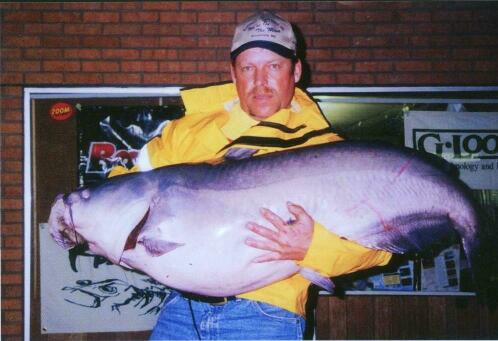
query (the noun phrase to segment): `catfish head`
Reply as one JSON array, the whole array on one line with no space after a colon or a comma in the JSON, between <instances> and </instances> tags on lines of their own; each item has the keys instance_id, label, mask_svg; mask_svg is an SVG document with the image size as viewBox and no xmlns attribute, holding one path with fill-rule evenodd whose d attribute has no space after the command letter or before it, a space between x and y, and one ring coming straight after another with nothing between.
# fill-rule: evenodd
<instances>
[{"instance_id":1,"label":"catfish head","mask_svg":"<svg viewBox=\"0 0 498 341\"><path fill-rule=\"evenodd\" d=\"M108 180L101 185L91 188L83 188L71 193L57 196L51 210L49 221L50 233L55 242L65 249L69 249L79 244L88 244L89 249L94 253L105 257L114 263L118 265L130 235L145 221L155 196L155 185L142 181L130 181L124 182L119 179L129 176L123 176Z\"/></svg>"}]
</instances>

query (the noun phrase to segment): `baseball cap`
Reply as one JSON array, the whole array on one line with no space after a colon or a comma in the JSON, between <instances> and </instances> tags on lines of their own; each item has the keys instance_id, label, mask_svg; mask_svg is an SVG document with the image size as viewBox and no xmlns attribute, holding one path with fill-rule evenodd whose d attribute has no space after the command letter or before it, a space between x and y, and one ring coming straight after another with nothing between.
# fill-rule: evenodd
<instances>
[{"instance_id":1,"label":"baseball cap","mask_svg":"<svg viewBox=\"0 0 498 341\"><path fill-rule=\"evenodd\" d=\"M264 10L251 16L246 19L236 27L231 48L231 59L234 60L240 53L249 48L258 47L268 49L284 57L292 59L296 57L296 38L291 25L288 21L277 15L269 11Z\"/></svg>"}]
</instances>

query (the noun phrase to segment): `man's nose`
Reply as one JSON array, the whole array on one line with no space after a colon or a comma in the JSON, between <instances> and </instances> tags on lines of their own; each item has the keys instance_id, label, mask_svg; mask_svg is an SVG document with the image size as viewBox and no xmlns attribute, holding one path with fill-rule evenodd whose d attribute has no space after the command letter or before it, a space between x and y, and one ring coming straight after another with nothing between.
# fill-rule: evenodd
<instances>
[{"instance_id":1,"label":"man's nose","mask_svg":"<svg viewBox=\"0 0 498 341\"><path fill-rule=\"evenodd\" d=\"M259 86L268 84L267 83L267 72L263 69L257 69L254 76L255 79L254 80L255 85Z\"/></svg>"}]
</instances>

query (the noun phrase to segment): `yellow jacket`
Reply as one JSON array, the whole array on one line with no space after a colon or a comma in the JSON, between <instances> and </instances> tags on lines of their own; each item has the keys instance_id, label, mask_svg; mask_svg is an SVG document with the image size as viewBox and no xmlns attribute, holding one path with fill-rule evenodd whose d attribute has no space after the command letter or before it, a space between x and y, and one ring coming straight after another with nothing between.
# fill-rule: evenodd
<instances>
[{"instance_id":1,"label":"yellow jacket","mask_svg":"<svg viewBox=\"0 0 498 341\"><path fill-rule=\"evenodd\" d=\"M294 148L341 140L339 136L331 132L328 122L324 118L315 102L308 97L304 92L297 88L290 108L281 110L263 121L255 121L242 111L239 104L235 87L232 83L207 87L185 90L180 93L186 109L185 117L171 122L165 127L161 135L149 141L139 153L136 166L129 170L119 166L112 170L110 176L122 174L132 171L145 171L162 166L180 163L220 162L225 154L238 148L256 150L254 156L285 149ZM312 269L327 277L332 277L388 263L391 257L391 253L368 249L356 243L343 239L327 230L316 221L311 244L306 256L298 265ZM299 314L304 315L309 281L297 274L289 278L257 290L239 295L240 297L269 303Z\"/></svg>"}]
</instances>

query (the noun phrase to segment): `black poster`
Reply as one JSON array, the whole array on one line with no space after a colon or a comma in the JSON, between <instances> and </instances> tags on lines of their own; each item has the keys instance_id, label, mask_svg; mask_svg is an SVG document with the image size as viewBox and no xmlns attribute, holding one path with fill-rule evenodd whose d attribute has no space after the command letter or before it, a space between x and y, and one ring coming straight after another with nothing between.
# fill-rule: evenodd
<instances>
[{"instance_id":1,"label":"black poster","mask_svg":"<svg viewBox=\"0 0 498 341\"><path fill-rule=\"evenodd\" d=\"M163 129L171 120L176 119L184 115L184 108L178 105L156 106L125 106L87 105L77 107L78 151L79 155L78 180L80 186L86 186L106 178L110 170L116 165L120 165L130 168L134 165L138 152L145 143L154 137L160 135Z\"/></svg>"}]
</instances>

